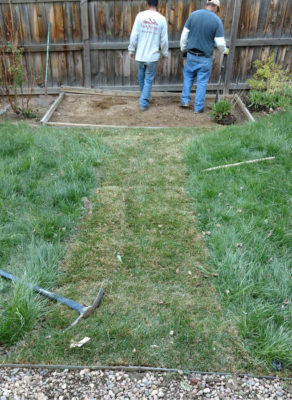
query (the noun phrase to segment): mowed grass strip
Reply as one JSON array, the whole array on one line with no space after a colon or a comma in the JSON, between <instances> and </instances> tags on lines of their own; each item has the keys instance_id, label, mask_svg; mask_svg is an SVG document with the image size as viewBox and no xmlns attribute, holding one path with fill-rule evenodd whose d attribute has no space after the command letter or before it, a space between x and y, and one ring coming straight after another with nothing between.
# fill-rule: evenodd
<instances>
[{"instance_id":1,"label":"mowed grass strip","mask_svg":"<svg viewBox=\"0 0 292 400\"><path fill-rule=\"evenodd\" d=\"M101 307L89 318L67 333L61 333L61 329L69 325L77 315L62 306L53 306L45 326L33 332L10 359L18 361L114 365L143 365L213 370L235 370L250 363L238 342L236 329L224 320L218 296L214 287L215 277L208 271L204 244L195 227L195 217L185 190L186 182L186 172L182 159L184 151L192 136L206 131L187 129L179 131L175 129L163 131L136 130L122 131L115 130L98 132L111 150L104 166L102 184L97 190L93 202L93 212L82 223L63 265L63 285L59 290L69 297L82 303L90 304L103 283L105 296ZM80 348L70 350L70 340L77 341L88 335L92 340Z\"/></svg>"},{"instance_id":2,"label":"mowed grass strip","mask_svg":"<svg viewBox=\"0 0 292 400\"><path fill-rule=\"evenodd\" d=\"M57 285L60 274L58 268L60 262L65 252L65 244L82 213L82 197L89 195L90 191L97 183L97 171L107 150L97 137L90 137L82 132L41 128L32 128L26 125L11 125L2 123L0 127L0 243L0 268L15 275L20 278L48 289ZM1 298L0 315L0 344L12 344L32 328L36 321L40 322L48 311L40 297L23 285L7 282L0 278L0 294Z\"/></svg>"},{"instance_id":3,"label":"mowed grass strip","mask_svg":"<svg viewBox=\"0 0 292 400\"><path fill-rule=\"evenodd\" d=\"M292 365L292 328L291 233L291 168L292 120L291 113L284 113L265 118L254 124L227 128L210 135L194 139L188 151L186 159L189 171L189 189L198 217L198 228L205 233L205 240L210 252L209 257L210 263L220 276L216 281L221 301L225 308L227 316L237 327L251 356L258 362L271 369L273 362L282 363L287 372ZM261 158L275 156L275 160L208 172L202 172L207 168L220 165Z\"/></svg>"}]
</instances>

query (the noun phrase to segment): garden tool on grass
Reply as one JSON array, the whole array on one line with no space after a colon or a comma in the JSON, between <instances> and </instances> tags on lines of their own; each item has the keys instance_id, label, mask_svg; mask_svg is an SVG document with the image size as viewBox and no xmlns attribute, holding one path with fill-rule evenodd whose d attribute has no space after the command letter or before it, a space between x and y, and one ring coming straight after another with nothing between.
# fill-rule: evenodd
<instances>
[{"instance_id":1,"label":"garden tool on grass","mask_svg":"<svg viewBox=\"0 0 292 400\"><path fill-rule=\"evenodd\" d=\"M91 306L84 306L74 301L44 289L38 286L33 285L33 284L28 282L24 282L15 276L0 269L0 276L6 279L16 282L24 283L27 287L40 294L54 301L59 302L74 310L78 312L79 314L78 318L68 327L63 331L65 332L77 325L79 321L88 317L89 317L100 304L102 300L104 294L103 287L101 287L97 296Z\"/></svg>"}]
</instances>

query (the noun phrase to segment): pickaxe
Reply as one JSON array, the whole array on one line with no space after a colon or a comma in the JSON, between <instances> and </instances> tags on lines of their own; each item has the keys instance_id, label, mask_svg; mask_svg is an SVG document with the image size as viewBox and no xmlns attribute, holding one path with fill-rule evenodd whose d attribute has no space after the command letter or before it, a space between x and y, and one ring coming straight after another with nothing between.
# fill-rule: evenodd
<instances>
[{"instance_id":1,"label":"pickaxe","mask_svg":"<svg viewBox=\"0 0 292 400\"><path fill-rule=\"evenodd\" d=\"M65 332L77 325L79 321L88 317L89 317L100 304L104 294L103 287L101 287L97 296L91 306L84 306L74 301L44 289L40 287L28 282L24 282L15 276L0 269L0 275L4 278L16 282L24 283L27 287L40 294L50 299L61 303L78 312L79 314L78 318L68 327L63 331Z\"/></svg>"}]
</instances>

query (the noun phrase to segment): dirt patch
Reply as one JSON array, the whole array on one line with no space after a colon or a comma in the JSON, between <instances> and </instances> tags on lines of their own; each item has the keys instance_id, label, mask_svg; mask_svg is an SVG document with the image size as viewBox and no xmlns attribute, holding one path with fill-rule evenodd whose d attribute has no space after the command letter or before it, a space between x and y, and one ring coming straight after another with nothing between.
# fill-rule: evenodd
<instances>
[{"instance_id":1,"label":"dirt patch","mask_svg":"<svg viewBox=\"0 0 292 400\"><path fill-rule=\"evenodd\" d=\"M212 127L217 126L216 122L212 121L208 113L215 99L207 98L205 106L205 112L200 114L194 114L193 108L183 109L179 107L180 101L180 94L174 95L160 95L155 93L151 99L149 109L143 113L139 109L138 97L129 96L105 95L85 95L71 94L66 96L53 115L50 122L56 122L103 125L123 126L168 127L184 127L195 126ZM242 123L246 121L245 117L237 106L231 111L236 118L236 124ZM195 102L193 97L190 104Z\"/></svg>"},{"instance_id":2,"label":"dirt patch","mask_svg":"<svg viewBox=\"0 0 292 400\"><path fill-rule=\"evenodd\" d=\"M226 115L221 118L221 119L216 117L215 119L218 124L224 125L228 125L235 124L236 122L236 117L232 114L228 114L230 115Z\"/></svg>"},{"instance_id":3,"label":"dirt patch","mask_svg":"<svg viewBox=\"0 0 292 400\"><path fill-rule=\"evenodd\" d=\"M33 95L29 103L29 107L34 115L36 116L32 118L26 118L22 115L18 115L13 112L6 97L0 97L0 110L8 109L0 115L0 121L20 122L22 121L31 122L29 123L39 122L55 99L56 99L57 95L48 95L47 97L43 95ZM20 102L21 104L21 99Z\"/></svg>"}]
</instances>

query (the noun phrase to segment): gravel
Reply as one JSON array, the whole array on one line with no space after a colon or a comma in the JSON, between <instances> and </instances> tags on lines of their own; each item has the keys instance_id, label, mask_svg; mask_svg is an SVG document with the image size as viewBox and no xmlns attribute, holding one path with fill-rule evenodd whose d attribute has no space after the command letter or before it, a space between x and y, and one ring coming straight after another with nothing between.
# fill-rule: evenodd
<instances>
[{"instance_id":1,"label":"gravel","mask_svg":"<svg viewBox=\"0 0 292 400\"><path fill-rule=\"evenodd\" d=\"M190 376L182 374L158 373L154 372L136 373L132 372L103 370L65 370L10 368L0 368L0 400L27 400L31 399L44 400L50 399L63 400L67 399L74 400L108 400L112 399L129 400L148 399L153 400L166 399L179 400L198 399L235 400L239 399L282 400L292 399L292 382L288 381L275 380L246 377L240 377L233 375L202 375L198 374Z\"/></svg>"}]
</instances>

